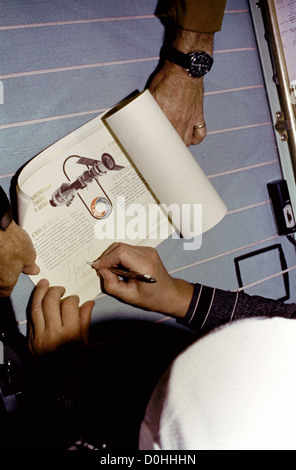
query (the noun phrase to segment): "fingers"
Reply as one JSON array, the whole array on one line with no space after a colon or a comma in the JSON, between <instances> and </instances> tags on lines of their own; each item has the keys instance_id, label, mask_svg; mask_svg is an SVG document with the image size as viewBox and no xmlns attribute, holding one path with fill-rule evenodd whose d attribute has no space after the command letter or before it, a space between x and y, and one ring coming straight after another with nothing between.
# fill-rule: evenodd
<instances>
[{"instance_id":1,"label":"fingers","mask_svg":"<svg viewBox=\"0 0 296 470\"><path fill-rule=\"evenodd\" d=\"M62 323L65 330L65 337L66 342L73 341L82 341L86 346L88 343L89 331L90 327L92 310L95 304L95 301L86 301L79 309L79 296L73 295L68 297L61 302L61 311Z\"/></svg>"},{"instance_id":2,"label":"fingers","mask_svg":"<svg viewBox=\"0 0 296 470\"><path fill-rule=\"evenodd\" d=\"M60 328L62 321L60 313L60 300L65 292L65 287L49 287L49 282L45 279L43 279L38 282L33 295L31 311L31 317L35 332L49 329Z\"/></svg>"},{"instance_id":3,"label":"fingers","mask_svg":"<svg viewBox=\"0 0 296 470\"><path fill-rule=\"evenodd\" d=\"M117 243L110 246L109 249L104 252L102 256L95 261L92 266L103 279L103 289L113 295L115 290L118 294L125 291L134 283L130 282L128 283L120 281L117 275L111 272L110 267L123 267L128 270L150 275L155 278L157 273L156 271L160 261L156 250L149 247L137 247L122 243Z\"/></svg>"},{"instance_id":4,"label":"fingers","mask_svg":"<svg viewBox=\"0 0 296 470\"><path fill-rule=\"evenodd\" d=\"M22 272L29 275L33 275L38 274L40 270L35 261L36 259L36 252L34 248L33 244L27 232L20 227L16 225L15 228L15 237L18 241L18 248L17 253L22 264Z\"/></svg>"},{"instance_id":5,"label":"fingers","mask_svg":"<svg viewBox=\"0 0 296 470\"><path fill-rule=\"evenodd\" d=\"M122 247L118 246L113 248L110 252L106 254L98 264L97 272L102 281L102 290L110 295L115 296L122 299L126 302L131 302L135 300L136 290L136 285L134 281L130 280L127 282L119 279L118 275L113 273L108 267L121 265L130 270L138 270L134 266L133 262L129 258L125 251L129 247Z\"/></svg>"},{"instance_id":6,"label":"fingers","mask_svg":"<svg viewBox=\"0 0 296 470\"><path fill-rule=\"evenodd\" d=\"M46 279L42 279L37 284L33 295L31 309L31 321L33 325L35 332L39 332L45 330L45 320L43 314L43 309L42 304L43 300L49 289L49 283Z\"/></svg>"},{"instance_id":7,"label":"fingers","mask_svg":"<svg viewBox=\"0 0 296 470\"><path fill-rule=\"evenodd\" d=\"M122 243L119 243L112 246L94 263L93 267L98 271L98 275L103 279L102 284L102 289L107 293L127 303L146 309L158 310L160 299L169 282L170 278L159 257L158 253L154 248L134 246ZM122 280L115 274L111 272L110 267L121 265L129 270L144 274L148 274L157 279L157 283L151 284L131 279L127 280Z\"/></svg>"},{"instance_id":8,"label":"fingers","mask_svg":"<svg viewBox=\"0 0 296 470\"><path fill-rule=\"evenodd\" d=\"M196 128L194 124L190 121L190 122L183 126L181 126L181 123L177 124L174 125L175 129L184 142L187 147L191 145L196 145L200 144L207 135L207 131L206 127L198 128Z\"/></svg>"},{"instance_id":9,"label":"fingers","mask_svg":"<svg viewBox=\"0 0 296 470\"><path fill-rule=\"evenodd\" d=\"M5 232L0 233L0 256L1 260L0 271L0 296L6 297L11 293L16 283L21 272L28 274L37 274L39 269L35 262L36 257L36 253L28 234L14 222L12 222Z\"/></svg>"},{"instance_id":10,"label":"fingers","mask_svg":"<svg viewBox=\"0 0 296 470\"><path fill-rule=\"evenodd\" d=\"M92 267L95 269L99 269L99 266L103 268L108 268L112 266L112 265L116 265L120 263L119 255L120 255L118 251L115 251L119 248L120 244L121 243L112 243L94 262L93 260Z\"/></svg>"},{"instance_id":11,"label":"fingers","mask_svg":"<svg viewBox=\"0 0 296 470\"><path fill-rule=\"evenodd\" d=\"M91 316L92 310L96 302L92 301L86 301L80 308L80 324L82 340L85 345L87 345L88 344L89 332L91 320Z\"/></svg>"},{"instance_id":12,"label":"fingers","mask_svg":"<svg viewBox=\"0 0 296 470\"><path fill-rule=\"evenodd\" d=\"M205 122L203 114L203 107L202 103L195 107L192 103L192 108L187 108L187 112L183 113L179 112L175 109L173 115L169 115L174 111L164 108L163 109L170 118L171 123L187 147L191 145L196 145L202 142L202 141L207 135L207 131Z\"/></svg>"},{"instance_id":13,"label":"fingers","mask_svg":"<svg viewBox=\"0 0 296 470\"><path fill-rule=\"evenodd\" d=\"M60 317L61 325L63 325L68 333L69 337L75 336L80 329L79 303L79 297L76 295L72 295L67 297L60 302Z\"/></svg>"},{"instance_id":14,"label":"fingers","mask_svg":"<svg viewBox=\"0 0 296 470\"><path fill-rule=\"evenodd\" d=\"M31 264L27 266L23 267L22 260L15 260L10 263L6 267L6 265L0 267L0 297L5 297L10 296L18 280L18 278L21 272L30 275L34 275L39 274L40 270L36 263Z\"/></svg>"},{"instance_id":15,"label":"fingers","mask_svg":"<svg viewBox=\"0 0 296 470\"><path fill-rule=\"evenodd\" d=\"M118 276L107 269L103 269L99 271L99 275L103 280L103 291L107 293L112 296L119 298L129 303L137 303L137 291L139 286L137 281L129 280L127 283L123 280L119 280Z\"/></svg>"},{"instance_id":16,"label":"fingers","mask_svg":"<svg viewBox=\"0 0 296 470\"><path fill-rule=\"evenodd\" d=\"M193 132L191 142L192 145L197 145L202 142L202 141L207 135L207 131L206 126L204 127L199 127L199 125L195 125L193 129ZM202 123L201 125L203 125Z\"/></svg>"},{"instance_id":17,"label":"fingers","mask_svg":"<svg viewBox=\"0 0 296 470\"><path fill-rule=\"evenodd\" d=\"M128 269L133 270L141 269L143 264L146 258L143 255L143 250L147 250L147 248L143 248L133 247L127 244L123 243L114 243L95 261L93 262L92 267L97 270L108 269L112 266L116 266L121 265ZM106 275L111 280L118 277L111 272L112 276Z\"/></svg>"},{"instance_id":18,"label":"fingers","mask_svg":"<svg viewBox=\"0 0 296 470\"><path fill-rule=\"evenodd\" d=\"M94 304L93 300L86 302L79 308L79 297L76 295L72 295L61 300L65 292L65 288L60 286L49 287L49 283L46 279L42 279L37 285L33 295L31 309L31 316L29 320L29 347L32 353L37 356L53 351L65 343L82 342L87 345L91 318L91 314Z\"/></svg>"},{"instance_id":19,"label":"fingers","mask_svg":"<svg viewBox=\"0 0 296 470\"><path fill-rule=\"evenodd\" d=\"M188 76L179 70L179 68L173 64L166 62L161 70L155 76L149 87L151 93L170 121L184 142L188 146L198 144L207 136L206 128L194 129L194 126L204 124L203 95L204 95L203 84L203 78L196 79Z\"/></svg>"},{"instance_id":20,"label":"fingers","mask_svg":"<svg viewBox=\"0 0 296 470\"><path fill-rule=\"evenodd\" d=\"M24 267L22 272L25 274L30 275L35 275L39 273L40 271L40 269L38 265L34 262L34 263L28 265Z\"/></svg>"}]
</instances>

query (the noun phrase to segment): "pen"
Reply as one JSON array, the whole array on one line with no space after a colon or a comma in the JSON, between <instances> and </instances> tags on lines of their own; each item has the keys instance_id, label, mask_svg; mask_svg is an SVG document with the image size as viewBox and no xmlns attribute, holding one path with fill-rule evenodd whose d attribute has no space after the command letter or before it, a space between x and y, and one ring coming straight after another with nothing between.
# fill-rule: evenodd
<instances>
[{"instance_id":1,"label":"pen","mask_svg":"<svg viewBox=\"0 0 296 470\"><path fill-rule=\"evenodd\" d=\"M115 267L110 267L109 270L115 274L124 278L129 279L134 279L141 282L153 283L157 282L156 278L155 278L148 274L140 274L133 271L130 271L122 269ZM94 262L87 262L90 266L94 267Z\"/></svg>"},{"instance_id":2,"label":"pen","mask_svg":"<svg viewBox=\"0 0 296 470\"><path fill-rule=\"evenodd\" d=\"M110 267L109 270L115 274L127 279L133 279L142 282L152 283L156 283L157 281L155 278L148 274L141 274L131 271L129 271L121 269L114 267Z\"/></svg>"}]
</instances>

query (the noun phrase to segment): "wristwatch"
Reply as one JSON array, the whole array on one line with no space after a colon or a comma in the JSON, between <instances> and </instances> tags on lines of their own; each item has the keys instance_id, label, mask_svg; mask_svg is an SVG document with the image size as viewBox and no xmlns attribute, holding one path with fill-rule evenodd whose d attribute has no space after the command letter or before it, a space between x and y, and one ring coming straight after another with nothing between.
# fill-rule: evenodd
<instances>
[{"instance_id":1,"label":"wristwatch","mask_svg":"<svg viewBox=\"0 0 296 470\"><path fill-rule=\"evenodd\" d=\"M12 211L9 200L5 192L1 186L0 187L0 228L3 232L4 231L6 230L13 220L13 216Z\"/></svg>"},{"instance_id":2,"label":"wristwatch","mask_svg":"<svg viewBox=\"0 0 296 470\"><path fill-rule=\"evenodd\" d=\"M204 51L198 51L194 52L184 53L172 47L171 47L164 50L164 55L166 59L175 64L180 66L188 72L188 75L197 78L203 77L207 72L209 72L213 64L213 58L209 54Z\"/></svg>"}]
</instances>

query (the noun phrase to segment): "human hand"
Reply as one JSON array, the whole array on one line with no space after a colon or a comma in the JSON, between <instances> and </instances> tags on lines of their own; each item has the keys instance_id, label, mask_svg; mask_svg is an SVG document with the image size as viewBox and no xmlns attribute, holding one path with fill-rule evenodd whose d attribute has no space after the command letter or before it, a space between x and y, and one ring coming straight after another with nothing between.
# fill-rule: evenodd
<instances>
[{"instance_id":1,"label":"human hand","mask_svg":"<svg viewBox=\"0 0 296 470\"><path fill-rule=\"evenodd\" d=\"M203 78L195 78L188 76L188 73L180 67L166 60L161 68L154 77L149 86L149 90L172 124L186 145L199 144L206 137L207 133L206 127L196 128L193 126L198 126L205 125L203 106ZM190 52L199 51L204 51L211 55L213 54L213 47L214 33L203 33L185 30L177 28L175 37L172 43L172 46L185 54Z\"/></svg>"},{"instance_id":2,"label":"human hand","mask_svg":"<svg viewBox=\"0 0 296 470\"><path fill-rule=\"evenodd\" d=\"M193 290L193 286L185 281L171 277L165 268L155 248L134 246L122 243L114 243L107 249L99 259L93 262L93 268L97 270L98 275L102 278L103 286L103 290L109 294L127 303L144 309L158 312L177 317L184 317L188 309L192 296ZM110 271L109 267L123 267L129 270L150 275L157 279L156 283L148 283L135 280L119 280L118 276Z\"/></svg>"},{"instance_id":3,"label":"human hand","mask_svg":"<svg viewBox=\"0 0 296 470\"><path fill-rule=\"evenodd\" d=\"M19 226L13 221L4 232L0 230L0 297L6 297L10 295L16 283L21 272L32 275L39 273L39 267L35 264L36 255L34 247L28 234Z\"/></svg>"},{"instance_id":4,"label":"human hand","mask_svg":"<svg viewBox=\"0 0 296 470\"><path fill-rule=\"evenodd\" d=\"M199 129L193 127L205 124L203 110L203 78L193 78L188 76L177 66L167 61L153 79L149 87L149 90L172 124L184 142L187 146L198 144L206 137L207 133L206 126Z\"/></svg>"},{"instance_id":5,"label":"human hand","mask_svg":"<svg viewBox=\"0 0 296 470\"><path fill-rule=\"evenodd\" d=\"M33 294L31 309L31 313L28 319L28 335L29 349L34 357L53 352L61 346L67 343L79 343L87 345L91 316L91 312L94 305L94 301L87 301L79 308L79 298L73 295L61 300L65 292L65 287L49 287L49 283L46 279L42 279L38 283Z\"/></svg>"}]
</instances>

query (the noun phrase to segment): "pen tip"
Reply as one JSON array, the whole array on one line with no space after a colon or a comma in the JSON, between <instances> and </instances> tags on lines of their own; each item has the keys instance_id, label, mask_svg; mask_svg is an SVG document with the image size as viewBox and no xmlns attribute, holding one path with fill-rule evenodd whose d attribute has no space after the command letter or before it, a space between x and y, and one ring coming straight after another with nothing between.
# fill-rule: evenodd
<instances>
[{"instance_id":1,"label":"pen tip","mask_svg":"<svg viewBox=\"0 0 296 470\"><path fill-rule=\"evenodd\" d=\"M144 274L143 276L152 283L155 283L156 281L156 279L150 275L148 274Z\"/></svg>"}]
</instances>

